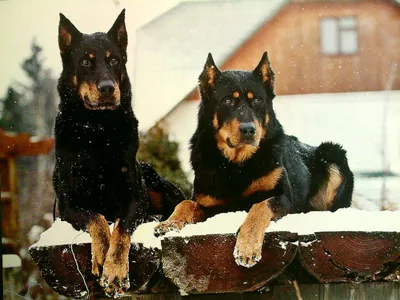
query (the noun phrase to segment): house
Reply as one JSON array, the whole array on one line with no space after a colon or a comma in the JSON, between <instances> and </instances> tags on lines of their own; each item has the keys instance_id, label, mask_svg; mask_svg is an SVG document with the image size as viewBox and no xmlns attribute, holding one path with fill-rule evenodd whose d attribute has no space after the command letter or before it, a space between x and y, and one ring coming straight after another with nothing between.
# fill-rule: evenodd
<instances>
[{"instance_id":1,"label":"house","mask_svg":"<svg viewBox=\"0 0 400 300\"><path fill-rule=\"evenodd\" d=\"M183 2L138 30L135 66L134 105L141 130L145 130L159 121L166 125L172 137L181 143L180 157L186 170L190 171L188 142L196 127L199 95L197 89L197 79L203 67L208 52L212 53L219 69L253 69L259 61L263 52L267 50L276 76L276 97L274 104L277 114L287 133L297 135L302 141L315 145L326 139L339 142L347 149L350 165L355 174L356 182L355 194L362 203L362 208L375 209L383 195L388 199L397 201L400 210L400 92L400 44L400 7L398 2L387 0L347 0L343 1L323 0L292 0L248 1L217 1Z\"/></svg>"},{"instance_id":2,"label":"house","mask_svg":"<svg viewBox=\"0 0 400 300\"><path fill-rule=\"evenodd\" d=\"M340 1L326 0L239 0L235 1L197 1L183 2L141 28L137 32L133 82L133 97L135 113L140 121L140 130L146 130L163 117L180 101L199 99L196 84L208 53L212 53L217 64L222 69L250 69L255 67L264 51L268 51L272 66L277 76L276 83L276 94L281 95L318 93L330 93L400 89L400 76L396 76L390 85L390 74L395 65L400 63L400 4L393 0L344 0Z\"/></svg>"}]
</instances>

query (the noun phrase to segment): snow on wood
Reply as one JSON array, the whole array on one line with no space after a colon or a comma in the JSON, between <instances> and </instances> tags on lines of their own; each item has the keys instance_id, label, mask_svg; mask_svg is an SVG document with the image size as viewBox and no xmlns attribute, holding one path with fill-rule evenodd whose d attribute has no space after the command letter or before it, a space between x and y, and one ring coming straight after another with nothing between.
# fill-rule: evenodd
<instances>
[{"instance_id":1,"label":"snow on wood","mask_svg":"<svg viewBox=\"0 0 400 300\"><path fill-rule=\"evenodd\" d=\"M29 251L34 261L38 266L44 279L58 294L70 297L76 297L80 298L90 296L88 295L104 296L103 292L98 283L98 279L93 276L91 272L91 240L90 235L86 232L76 230L68 223L57 219L53 224L51 228L41 234L39 241L30 247ZM135 234L135 241L132 245L129 255L129 274L131 286L130 291L136 291L143 287L151 278L159 266L161 253L159 249L143 246L155 241L145 236ZM113 229L112 223L109 230ZM150 225L145 225L144 229Z\"/></svg>"}]
</instances>

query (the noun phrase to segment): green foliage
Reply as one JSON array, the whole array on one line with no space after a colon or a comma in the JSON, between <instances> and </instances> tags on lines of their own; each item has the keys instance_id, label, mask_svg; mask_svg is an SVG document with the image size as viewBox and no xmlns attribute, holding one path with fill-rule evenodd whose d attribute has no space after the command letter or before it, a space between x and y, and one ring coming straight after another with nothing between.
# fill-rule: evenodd
<instances>
[{"instance_id":1,"label":"green foliage","mask_svg":"<svg viewBox=\"0 0 400 300\"><path fill-rule=\"evenodd\" d=\"M22 95L16 90L12 87L9 87L8 91L4 98L0 99L2 103L2 109L0 121L0 127L4 128L5 130L19 133L26 132L30 133L29 128L32 128L32 125L26 117L24 113L24 105L22 102Z\"/></svg>"},{"instance_id":2,"label":"green foliage","mask_svg":"<svg viewBox=\"0 0 400 300\"><path fill-rule=\"evenodd\" d=\"M50 70L44 66L43 60L41 56L42 49L34 39L31 46L31 56L25 59L21 66L29 80L29 84L13 83L18 87L10 86L7 93L4 98L0 99L2 105L2 109L0 119L0 126L10 131L17 132L23 132L40 136L51 136L56 112L57 95L56 86L56 81L52 76Z\"/></svg>"},{"instance_id":3,"label":"green foliage","mask_svg":"<svg viewBox=\"0 0 400 300\"><path fill-rule=\"evenodd\" d=\"M166 178L175 184L184 192L186 196L190 196L192 191L192 185L187 178L187 174L182 170L178 155L179 144L175 141L171 141L168 134L161 125L157 125L145 133L141 133L140 138L141 142L138 153L138 159L148 163L162 176Z\"/></svg>"}]
</instances>

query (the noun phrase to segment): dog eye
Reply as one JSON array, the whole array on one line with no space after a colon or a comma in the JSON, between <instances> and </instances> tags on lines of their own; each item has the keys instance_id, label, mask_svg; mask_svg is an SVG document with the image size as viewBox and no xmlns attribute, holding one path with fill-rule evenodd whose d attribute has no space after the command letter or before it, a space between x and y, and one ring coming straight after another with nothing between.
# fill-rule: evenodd
<instances>
[{"instance_id":1,"label":"dog eye","mask_svg":"<svg viewBox=\"0 0 400 300\"><path fill-rule=\"evenodd\" d=\"M85 67L89 67L91 64L89 60L85 59L83 60L82 60L81 64Z\"/></svg>"},{"instance_id":2,"label":"dog eye","mask_svg":"<svg viewBox=\"0 0 400 300\"><path fill-rule=\"evenodd\" d=\"M118 62L118 60L114 58L113 57L110 61L110 65L116 65Z\"/></svg>"}]
</instances>

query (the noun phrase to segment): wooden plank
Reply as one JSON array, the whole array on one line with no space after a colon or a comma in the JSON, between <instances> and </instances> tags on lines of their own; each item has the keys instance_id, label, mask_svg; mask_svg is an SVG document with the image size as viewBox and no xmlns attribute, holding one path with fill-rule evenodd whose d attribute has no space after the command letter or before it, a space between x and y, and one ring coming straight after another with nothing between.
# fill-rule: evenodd
<instances>
[{"instance_id":1,"label":"wooden plank","mask_svg":"<svg viewBox=\"0 0 400 300\"><path fill-rule=\"evenodd\" d=\"M353 284L349 283L331 284L300 284L299 288L302 299L307 300L311 299L316 300L331 300L346 299L358 300L375 299L396 300L400 299L400 284L392 282L376 282L370 283ZM278 285L271 287L270 291L263 293L258 292L217 294L202 294L182 296L178 293L132 295L131 299L146 300L182 299L191 300L203 299L206 300L291 300L299 300L293 285Z\"/></svg>"}]
</instances>

